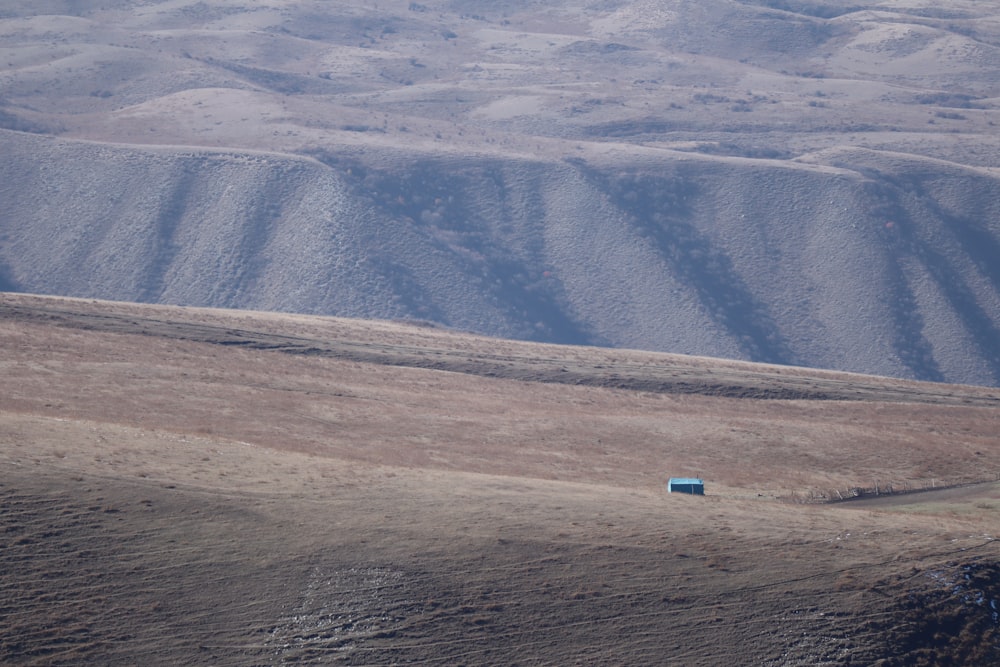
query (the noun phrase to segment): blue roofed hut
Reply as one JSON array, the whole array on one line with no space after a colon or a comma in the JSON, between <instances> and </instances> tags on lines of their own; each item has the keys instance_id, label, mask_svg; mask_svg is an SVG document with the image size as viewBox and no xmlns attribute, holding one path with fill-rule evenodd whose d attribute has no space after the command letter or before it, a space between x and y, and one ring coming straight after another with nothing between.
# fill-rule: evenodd
<instances>
[{"instance_id":1,"label":"blue roofed hut","mask_svg":"<svg viewBox=\"0 0 1000 667\"><path fill-rule=\"evenodd\" d=\"M668 492L672 493L676 492L697 495L704 495L704 483L702 479L694 478L670 478L668 485Z\"/></svg>"}]
</instances>

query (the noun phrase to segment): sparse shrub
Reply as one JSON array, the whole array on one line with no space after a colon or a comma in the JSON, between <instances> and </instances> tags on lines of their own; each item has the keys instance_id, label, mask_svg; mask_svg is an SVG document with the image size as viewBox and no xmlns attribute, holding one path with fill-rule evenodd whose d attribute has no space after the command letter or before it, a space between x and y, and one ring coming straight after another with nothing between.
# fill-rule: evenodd
<instances>
[{"instance_id":1,"label":"sparse shrub","mask_svg":"<svg viewBox=\"0 0 1000 667\"><path fill-rule=\"evenodd\" d=\"M972 108L975 106L976 98L967 94L940 92L942 93L929 93L917 95L916 98L917 102L921 104L958 108Z\"/></svg>"},{"instance_id":2,"label":"sparse shrub","mask_svg":"<svg viewBox=\"0 0 1000 667\"><path fill-rule=\"evenodd\" d=\"M466 621L467 624L480 627L491 624L494 621L491 617L483 615L477 615L470 618Z\"/></svg>"}]
</instances>

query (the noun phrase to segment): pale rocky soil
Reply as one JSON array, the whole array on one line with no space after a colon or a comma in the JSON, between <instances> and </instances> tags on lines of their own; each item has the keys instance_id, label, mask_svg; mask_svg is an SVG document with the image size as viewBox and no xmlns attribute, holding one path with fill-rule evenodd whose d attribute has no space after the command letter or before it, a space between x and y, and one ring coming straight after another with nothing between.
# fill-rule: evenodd
<instances>
[{"instance_id":1,"label":"pale rocky soil","mask_svg":"<svg viewBox=\"0 0 1000 667\"><path fill-rule=\"evenodd\" d=\"M0 607L0 661L9 664L409 664L760 664L777 665L916 664L933 649L971 664L994 664L997 653L989 601L1000 597L997 578L997 485L965 487L958 498L931 492L899 497L903 505L807 502L838 488L990 482L999 468L997 391L636 352L517 343L391 323L30 297L10 294L0 297L0 465L0 581L6 602ZM704 475L709 495L699 498L664 493L667 476ZM812 391L793 399L772 397L792 377ZM488 378L482 363L503 358L507 372ZM656 382L645 388L617 388L623 377ZM572 373L577 380L562 383L553 373ZM663 378L684 377L682 390Z\"/></svg>"}]
</instances>

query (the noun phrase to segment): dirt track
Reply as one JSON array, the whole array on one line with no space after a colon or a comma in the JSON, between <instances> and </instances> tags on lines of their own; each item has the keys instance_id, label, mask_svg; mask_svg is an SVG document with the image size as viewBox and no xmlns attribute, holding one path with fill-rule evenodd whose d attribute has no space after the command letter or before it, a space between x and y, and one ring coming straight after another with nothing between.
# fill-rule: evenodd
<instances>
[{"instance_id":1,"label":"dirt track","mask_svg":"<svg viewBox=\"0 0 1000 667\"><path fill-rule=\"evenodd\" d=\"M112 304L4 295L0 332L4 385L0 397L0 628L0 662L7 664L527 664L874 665L891 656L948 656L964 664L995 664L989 608L962 600L1000 598L996 515L986 499L962 513L917 513L776 502L875 478L968 482L1000 464L994 390L919 384L643 353L517 344L395 324ZM751 386L787 375L798 383L886 391L887 400L768 400L534 381L573 371L591 375L737 378L721 386ZM674 471L705 475L710 495L696 498L665 494L662 481ZM490 365L511 368L512 378L478 374ZM283 348L322 350L321 354L281 354ZM450 372L416 365L451 364ZM955 641L925 644L943 633Z\"/></svg>"},{"instance_id":2,"label":"dirt track","mask_svg":"<svg viewBox=\"0 0 1000 667\"><path fill-rule=\"evenodd\" d=\"M901 493L895 494L889 493L875 497L866 497L850 501L850 506L857 508L880 508L918 506L922 504L948 502L981 501L987 498L995 499L1000 498L1000 483L994 482L984 482L944 488L934 488L912 493Z\"/></svg>"}]
</instances>

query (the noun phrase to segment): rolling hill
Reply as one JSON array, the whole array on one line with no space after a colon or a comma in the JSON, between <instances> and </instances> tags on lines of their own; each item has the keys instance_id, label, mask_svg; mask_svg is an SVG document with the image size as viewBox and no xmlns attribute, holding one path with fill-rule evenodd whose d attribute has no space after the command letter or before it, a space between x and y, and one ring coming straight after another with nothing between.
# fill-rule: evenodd
<instances>
[{"instance_id":1,"label":"rolling hill","mask_svg":"<svg viewBox=\"0 0 1000 667\"><path fill-rule=\"evenodd\" d=\"M0 365L5 381L0 397L0 628L0 660L5 664L527 664L851 665L996 664L999 649L995 607L1000 596L996 513L1000 502L997 390L647 352L505 341L392 322L158 306L0 294ZM666 494L664 484L670 475L704 477L706 497Z\"/></svg>"}]
</instances>

